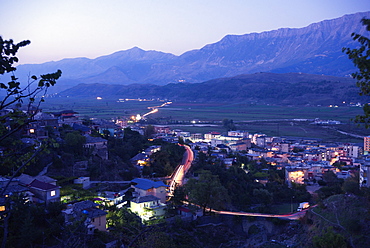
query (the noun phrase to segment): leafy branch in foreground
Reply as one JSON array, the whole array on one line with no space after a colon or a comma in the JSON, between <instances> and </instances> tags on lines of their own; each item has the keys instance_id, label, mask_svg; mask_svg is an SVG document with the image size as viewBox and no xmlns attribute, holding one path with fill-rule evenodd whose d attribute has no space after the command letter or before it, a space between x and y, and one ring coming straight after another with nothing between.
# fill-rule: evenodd
<instances>
[{"instance_id":1,"label":"leafy branch in foreground","mask_svg":"<svg viewBox=\"0 0 370 248\"><path fill-rule=\"evenodd\" d=\"M10 74L10 81L6 83L0 81L0 91L5 92L0 99L0 149L1 147L0 171L1 175L7 174L11 176L6 185L0 189L0 200L8 206L5 211L2 211L0 217L0 225L2 228L2 247L6 247L9 233L10 217L15 210L9 205L13 204L9 197L5 197L5 193L12 180L27 166L35 161L36 157L40 156L41 152L46 151L45 147L47 147L48 141L46 140L42 142L35 140L33 144L26 144L20 139L24 136L27 126L34 121L34 116L38 113L41 102L44 102L43 97L47 92L48 88L55 85L56 81L61 77L62 72L58 70L54 73L42 75L40 77L34 76L29 77L28 82L22 86L13 72L17 70L13 64L18 62L17 53L20 48L30 44L28 40L16 43L11 40L4 40L0 35L0 75Z\"/></svg>"},{"instance_id":2,"label":"leafy branch in foreground","mask_svg":"<svg viewBox=\"0 0 370 248\"><path fill-rule=\"evenodd\" d=\"M352 49L350 48L343 48L342 51L346 53L350 59L359 70L351 75L357 80L357 85L360 89L360 95L366 96L370 96L370 39L362 35L355 33L350 34L352 35L354 41L358 41L361 47ZM363 123L367 129L370 127L370 106L367 104L365 104L363 109L365 114L363 115L356 116L355 121L357 123ZM364 26L366 26L366 30L370 32L370 19L363 18L361 21Z\"/></svg>"}]
</instances>

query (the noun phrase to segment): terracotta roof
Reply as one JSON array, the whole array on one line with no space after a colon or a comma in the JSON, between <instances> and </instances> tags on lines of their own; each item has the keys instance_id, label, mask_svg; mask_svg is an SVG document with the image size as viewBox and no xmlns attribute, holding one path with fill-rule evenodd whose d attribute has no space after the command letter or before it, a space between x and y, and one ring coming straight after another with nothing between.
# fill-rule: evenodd
<instances>
[{"instance_id":1,"label":"terracotta roof","mask_svg":"<svg viewBox=\"0 0 370 248\"><path fill-rule=\"evenodd\" d=\"M60 187L49 183L42 182L36 179L35 179L28 185L31 187L43 190L50 190L55 189Z\"/></svg>"},{"instance_id":2,"label":"terracotta roof","mask_svg":"<svg viewBox=\"0 0 370 248\"><path fill-rule=\"evenodd\" d=\"M178 207L178 210L182 212L188 212L186 213L191 212L191 210L187 208L183 207Z\"/></svg>"}]
</instances>

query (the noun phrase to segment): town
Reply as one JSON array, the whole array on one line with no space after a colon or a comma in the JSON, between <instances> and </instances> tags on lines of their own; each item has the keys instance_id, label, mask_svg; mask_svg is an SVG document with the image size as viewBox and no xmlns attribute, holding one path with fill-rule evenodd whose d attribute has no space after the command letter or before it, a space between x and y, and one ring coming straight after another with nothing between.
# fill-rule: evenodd
<instances>
[{"instance_id":1,"label":"town","mask_svg":"<svg viewBox=\"0 0 370 248\"><path fill-rule=\"evenodd\" d=\"M369 68L370 40L366 35L370 28L369 2L327 3L315 2L282 4L274 2L254 4L245 1L200 3L183 1L117 1L110 3L99 1L43 2L7 1L1 16L0 59L0 247L65 248L188 248L192 247L213 248L307 248L368 247L370 239L370 123L370 85ZM19 49L31 44L35 44L33 53L20 53L26 59L19 63Z\"/></svg>"},{"instance_id":2,"label":"town","mask_svg":"<svg viewBox=\"0 0 370 248\"><path fill-rule=\"evenodd\" d=\"M302 219L310 205L314 205L335 194L342 193L358 194L361 187L369 187L369 174L370 160L367 154L370 149L370 137L364 137L364 144L336 143L324 143L319 139L299 137L271 137L264 134L238 130L227 130L223 133L211 131L204 134L187 132L164 125L144 125L129 119L116 122L95 119L89 120L80 119L77 112L70 110L44 114L41 109L35 109L31 123L18 132L21 137L22 146L37 152L43 142L52 139L62 147L63 143L72 147L68 166L65 159L60 159L59 163L54 159L38 162L46 165L37 172L30 167L28 171L32 176L27 174L25 168L7 176L4 167L1 182L2 196L0 210L6 214L14 203L7 200L15 196L20 197L28 204L34 204L47 207L53 204L60 204L60 215L64 217L64 225L74 225L79 222L86 228L86 237L93 237L97 231L111 233L116 226L112 219L112 208L123 209L137 216L143 225L150 226L165 222L172 222L177 218L187 222L193 222L213 214L269 217L291 220ZM129 136L136 137L133 142L141 141L145 146L140 145L132 151L128 161L131 165L124 165L124 160L118 163L118 167L125 167L124 171L111 165L116 156L112 143L122 142ZM1 151L2 157L6 157L11 147L2 146ZM229 183L243 184L239 190L233 185L224 185L224 179ZM174 165L170 166L168 156L177 157ZM4 109L1 114L5 116L16 110ZM315 121L321 125L334 125L333 122ZM274 206L285 205L285 210L277 210ZM228 182L227 176L240 177ZM113 239L112 246L122 242ZM112 173L106 174L107 168L101 169L109 166ZM192 196L196 191L202 197ZM205 183L198 187L197 181ZM216 190L209 199L212 190ZM67 156L59 151L60 156ZM96 168L97 162L101 168Z\"/></svg>"}]
</instances>

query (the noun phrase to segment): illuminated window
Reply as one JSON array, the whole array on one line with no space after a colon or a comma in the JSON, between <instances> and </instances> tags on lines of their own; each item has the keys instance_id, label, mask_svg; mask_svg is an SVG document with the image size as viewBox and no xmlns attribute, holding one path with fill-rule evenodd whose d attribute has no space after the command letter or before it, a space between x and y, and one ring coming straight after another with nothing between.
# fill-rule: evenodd
<instances>
[{"instance_id":1,"label":"illuminated window","mask_svg":"<svg viewBox=\"0 0 370 248\"><path fill-rule=\"evenodd\" d=\"M35 130L34 129L30 129L29 131L31 134L35 133Z\"/></svg>"},{"instance_id":2,"label":"illuminated window","mask_svg":"<svg viewBox=\"0 0 370 248\"><path fill-rule=\"evenodd\" d=\"M5 211L5 206L0 206L0 211Z\"/></svg>"},{"instance_id":3,"label":"illuminated window","mask_svg":"<svg viewBox=\"0 0 370 248\"><path fill-rule=\"evenodd\" d=\"M51 196L55 196L56 194L56 190L55 192L54 190L50 192Z\"/></svg>"}]
</instances>

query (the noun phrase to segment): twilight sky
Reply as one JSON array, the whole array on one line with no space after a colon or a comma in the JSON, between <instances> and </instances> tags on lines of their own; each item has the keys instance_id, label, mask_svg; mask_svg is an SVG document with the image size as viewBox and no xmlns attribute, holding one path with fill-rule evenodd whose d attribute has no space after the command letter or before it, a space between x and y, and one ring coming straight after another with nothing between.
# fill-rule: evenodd
<instances>
[{"instance_id":1,"label":"twilight sky","mask_svg":"<svg viewBox=\"0 0 370 248\"><path fill-rule=\"evenodd\" d=\"M242 34L267 31L285 27L294 28L305 27L312 23L335 18L348 14L370 11L370 0L364 0L211 0L82 0L0 0L0 35L5 39L12 39L17 42L27 39L32 41L30 45L21 49L18 55L21 63L39 63L66 58L84 57L94 58L121 50L126 50L136 46L146 50L154 50L172 53L178 55L193 49L198 49L208 44L216 42L228 34Z\"/></svg>"}]
</instances>

